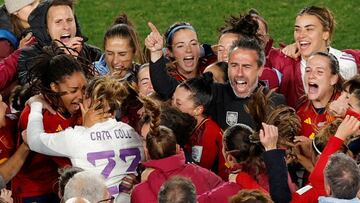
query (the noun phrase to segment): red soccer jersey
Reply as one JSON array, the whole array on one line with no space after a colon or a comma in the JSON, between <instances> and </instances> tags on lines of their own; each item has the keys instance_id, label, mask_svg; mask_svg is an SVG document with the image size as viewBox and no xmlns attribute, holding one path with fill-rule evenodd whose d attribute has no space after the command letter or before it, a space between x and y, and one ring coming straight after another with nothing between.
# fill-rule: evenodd
<instances>
[{"instance_id":1,"label":"red soccer jersey","mask_svg":"<svg viewBox=\"0 0 360 203\"><path fill-rule=\"evenodd\" d=\"M301 105L297 111L297 113L300 118L301 124L302 126L301 131L301 135L308 137L312 140L320 129L327 124L333 121L335 119L331 116L330 116L326 110L322 113L319 114L313 106L309 101L308 101ZM337 98L340 94L341 93L337 92L331 97L329 103Z\"/></svg>"},{"instance_id":2,"label":"red soccer jersey","mask_svg":"<svg viewBox=\"0 0 360 203\"><path fill-rule=\"evenodd\" d=\"M0 164L4 163L5 161L9 159L14 152L15 150L16 121L6 118L6 126L0 128Z\"/></svg>"},{"instance_id":3,"label":"red soccer jersey","mask_svg":"<svg viewBox=\"0 0 360 203\"><path fill-rule=\"evenodd\" d=\"M191 152L193 159L201 166L208 169L216 172L221 177L226 180L228 178L228 174L226 173L226 169L224 157L222 153L222 141L223 133L220 127L210 118L206 118L199 124L193 132L188 143L185 147L187 151Z\"/></svg>"},{"instance_id":4,"label":"red soccer jersey","mask_svg":"<svg viewBox=\"0 0 360 203\"><path fill-rule=\"evenodd\" d=\"M34 152L30 152L23 166L19 172L14 178L12 182L12 188L13 196L17 199L25 197L39 196L51 193L57 193L56 181L59 175L58 173L58 169L71 164L69 159L60 157L54 157L48 156ZM78 123L78 116L73 116L69 118L65 118L58 114L54 115L44 110L43 115L44 130L48 133L57 132L65 129ZM21 132L27 128L28 118L30 111L30 107L27 105L21 114L19 121L19 132L18 145L22 144Z\"/></svg>"}]
</instances>

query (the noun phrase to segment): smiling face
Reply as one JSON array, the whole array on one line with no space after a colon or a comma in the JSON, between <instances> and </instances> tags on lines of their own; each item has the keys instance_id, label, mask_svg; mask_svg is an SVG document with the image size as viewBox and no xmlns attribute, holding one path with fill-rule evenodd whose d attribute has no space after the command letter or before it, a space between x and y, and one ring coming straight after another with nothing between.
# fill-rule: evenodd
<instances>
[{"instance_id":1,"label":"smiling face","mask_svg":"<svg viewBox=\"0 0 360 203\"><path fill-rule=\"evenodd\" d=\"M60 6L53 6L49 8L47 15L47 24L48 32L52 40L59 40L63 42L63 43L67 43L69 42L71 38L75 37L76 33L76 25L74 15L72 10L71 7L63 5L58 5Z\"/></svg>"},{"instance_id":2,"label":"smiling face","mask_svg":"<svg viewBox=\"0 0 360 203\"><path fill-rule=\"evenodd\" d=\"M135 56L134 50L130 45L129 39L125 38L116 37L112 37L112 38L107 39L105 45L105 59L106 63L110 69L110 73L113 74L119 75L120 77L124 77L131 67L133 61Z\"/></svg>"},{"instance_id":3,"label":"smiling face","mask_svg":"<svg viewBox=\"0 0 360 203\"><path fill-rule=\"evenodd\" d=\"M64 93L60 97L63 103L64 108L71 114L75 114L80 108L79 103L81 103L83 99L86 84L87 84L86 78L82 72L75 72L69 76L65 76L64 79L59 82L51 84L51 89L55 92L60 93Z\"/></svg>"},{"instance_id":4,"label":"smiling face","mask_svg":"<svg viewBox=\"0 0 360 203\"><path fill-rule=\"evenodd\" d=\"M329 32L324 30L324 28L320 21L316 16L304 14L296 17L295 28L294 33L294 37L296 44L299 49L301 56L306 60L312 53L322 51L326 51L327 47L327 42L330 36Z\"/></svg>"},{"instance_id":5,"label":"smiling face","mask_svg":"<svg viewBox=\"0 0 360 203\"><path fill-rule=\"evenodd\" d=\"M330 63L329 59L323 56L315 55L310 57L307 61L307 65L305 69L305 85L307 89L308 97L309 100L315 102L319 102L323 105L326 105L333 93L334 87L338 80L339 79L337 74L332 74L331 72Z\"/></svg>"},{"instance_id":6,"label":"smiling face","mask_svg":"<svg viewBox=\"0 0 360 203\"><path fill-rule=\"evenodd\" d=\"M225 33L221 35L218 42L217 57L217 58L219 62L222 61L228 62L229 58L228 51L229 53L230 48L235 41L239 39L239 35L234 33Z\"/></svg>"},{"instance_id":7,"label":"smiling face","mask_svg":"<svg viewBox=\"0 0 360 203\"><path fill-rule=\"evenodd\" d=\"M169 55L175 59L178 71L183 75L186 76L190 75L194 77L197 72L197 67L200 55L200 46L198 41L197 34L193 30L187 29L179 29L173 36L172 45L172 49Z\"/></svg>"},{"instance_id":8,"label":"smiling face","mask_svg":"<svg viewBox=\"0 0 360 203\"><path fill-rule=\"evenodd\" d=\"M237 48L231 52L229 60L228 74L230 83L234 92L236 96L241 98L248 97L254 90L257 86L258 81L258 77L262 75L263 67L259 67L257 63L258 56L255 50Z\"/></svg>"}]
</instances>

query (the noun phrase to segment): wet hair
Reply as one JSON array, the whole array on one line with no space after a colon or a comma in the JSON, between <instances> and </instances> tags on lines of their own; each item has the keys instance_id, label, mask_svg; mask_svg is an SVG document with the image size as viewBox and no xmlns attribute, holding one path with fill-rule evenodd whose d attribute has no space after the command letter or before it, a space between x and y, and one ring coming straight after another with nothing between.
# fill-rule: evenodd
<instances>
[{"instance_id":1,"label":"wet hair","mask_svg":"<svg viewBox=\"0 0 360 203\"><path fill-rule=\"evenodd\" d=\"M360 89L360 75L358 74L357 74L350 79L344 82L342 89L345 90L348 88L349 88L348 93L352 93L356 90ZM359 99L360 101L360 96Z\"/></svg>"},{"instance_id":2,"label":"wet hair","mask_svg":"<svg viewBox=\"0 0 360 203\"><path fill-rule=\"evenodd\" d=\"M241 15L241 13L239 16L235 16L231 15L226 21L225 19L225 25L220 28L219 30L221 34L222 35L228 33L238 34L239 35L239 39L244 38L249 38L254 39L261 43L261 41L257 34L259 26L258 22L254 18L252 14Z\"/></svg>"},{"instance_id":3,"label":"wet hair","mask_svg":"<svg viewBox=\"0 0 360 203\"><path fill-rule=\"evenodd\" d=\"M191 92L191 96L190 96L194 103L195 107L199 106L203 106L204 110L203 115L209 115L209 114L208 110L212 99L212 92L211 85L213 82L213 76L211 72L207 72L198 77L188 79L179 84L178 87L182 87Z\"/></svg>"},{"instance_id":4,"label":"wet hair","mask_svg":"<svg viewBox=\"0 0 360 203\"><path fill-rule=\"evenodd\" d=\"M273 203L273 202L270 197L270 196L259 190L254 190L256 189L251 190L245 189L241 189L236 195L232 196L229 202L232 203Z\"/></svg>"},{"instance_id":5,"label":"wet hair","mask_svg":"<svg viewBox=\"0 0 360 203\"><path fill-rule=\"evenodd\" d=\"M339 77L337 82L335 85L335 87L336 89L341 91L343 83L344 80L340 74L340 68L339 63L337 59L333 54L325 52L315 52L310 55L310 57L315 56L320 56L324 57L328 59L330 68L331 70L331 74L334 75L338 75L338 77Z\"/></svg>"},{"instance_id":6,"label":"wet hair","mask_svg":"<svg viewBox=\"0 0 360 203\"><path fill-rule=\"evenodd\" d=\"M325 168L324 173L325 180L329 187L331 191L331 196L335 198L348 200L356 198L358 192L360 188L360 170L358 166L355 161L350 157L342 153L337 153L332 155L329 160Z\"/></svg>"},{"instance_id":7,"label":"wet hair","mask_svg":"<svg viewBox=\"0 0 360 203\"><path fill-rule=\"evenodd\" d=\"M146 114L150 117L150 130L146 137L146 145L150 158L155 160L165 158L176 154L176 145L177 143L176 138L172 130L167 127L160 125L160 108L150 99L146 97L140 98L143 102Z\"/></svg>"},{"instance_id":8,"label":"wet hair","mask_svg":"<svg viewBox=\"0 0 360 203\"><path fill-rule=\"evenodd\" d=\"M244 124L235 124L225 130L223 137L223 144L225 153L231 155L236 159L237 163L240 163L242 166L241 170L248 173L257 180L257 175L258 175L265 170L265 167L261 157L261 155L264 151L264 150L259 142L253 142L252 138L256 132L250 127Z\"/></svg>"},{"instance_id":9,"label":"wet hair","mask_svg":"<svg viewBox=\"0 0 360 203\"><path fill-rule=\"evenodd\" d=\"M60 175L58 179L59 187L59 195L61 195L60 198L62 198L64 194L64 192L65 186L68 182L75 174L79 172L84 171L82 168L72 166L71 168L70 166L58 170L59 175Z\"/></svg>"},{"instance_id":10,"label":"wet hair","mask_svg":"<svg viewBox=\"0 0 360 203\"><path fill-rule=\"evenodd\" d=\"M108 39L116 38L120 38L127 39L129 43L129 45L132 49L135 56L139 63L143 64L146 61L142 53L141 44L139 40L139 37L131 21L130 21L125 13L121 13L115 20L111 28L109 28L106 32L104 36L103 43L104 49L106 48L105 46Z\"/></svg>"},{"instance_id":11,"label":"wet hair","mask_svg":"<svg viewBox=\"0 0 360 203\"><path fill-rule=\"evenodd\" d=\"M196 31L192 25L190 23L186 22L177 22L175 23L169 27L165 33L166 45L169 50L172 50L172 46L174 34L178 31L184 29L188 29L194 31L196 34Z\"/></svg>"},{"instance_id":12,"label":"wet hair","mask_svg":"<svg viewBox=\"0 0 360 203\"><path fill-rule=\"evenodd\" d=\"M259 68L265 64L265 54L264 50L259 43L259 41L254 39L246 38L244 38L234 42L230 49L229 53L229 57L235 49L243 49L256 51L257 55L257 59L256 61Z\"/></svg>"},{"instance_id":13,"label":"wet hair","mask_svg":"<svg viewBox=\"0 0 360 203\"><path fill-rule=\"evenodd\" d=\"M60 97L65 93L60 93L52 91L51 86L52 83L59 83L64 80L65 76L70 76L76 72L80 72L85 75L83 70L89 67L83 67L73 56L66 54L53 42L51 46L47 46L43 48L42 53L34 59L34 64L29 68L28 79L29 83L31 84L31 88L33 88L34 92L41 93L50 103L55 110L59 109L61 103Z\"/></svg>"},{"instance_id":14,"label":"wet hair","mask_svg":"<svg viewBox=\"0 0 360 203\"><path fill-rule=\"evenodd\" d=\"M175 176L173 177L172 177L163 184L160 189L158 195L158 202L161 203L195 203L197 202L196 197L196 190L194 185L190 179L183 177L179 176Z\"/></svg>"},{"instance_id":15,"label":"wet hair","mask_svg":"<svg viewBox=\"0 0 360 203\"><path fill-rule=\"evenodd\" d=\"M34 91L31 88L30 84L28 83L26 83L26 84L22 86L20 85L15 86L11 91L10 97L9 99L11 107L17 111L21 112L25 107L27 101L30 97L34 95Z\"/></svg>"},{"instance_id":16,"label":"wet hair","mask_svg":"<svg viewBox=\"0 0 360 203\"><path fill-rule=\"evenodd\" d=\"M329 38L327 42L327 45L330 45L330 43L333 33L334 32L336 23L333 14L328 8L324 7L313 6L310 6L303 8L298 14L297 16L310 15L316 16L320 21L323 27L323 30L329 32Z\"/></svg>"},{"instance_id":17,"label":"wet hair","mask_svg":"<svg viewBox=\"0 0 360 203\"><path fill-rule=\"evenodd\" d=\"M109 108L109 112L114 112L115 110L120 108L122 104L129 94L128 89L125 82L120 82L116 76L99 76L90 81L86 89L85 94L86 98L90 98L92 102L100 101L100 105L96 109L104 108L107 104Z\"/></svg>"}]
</instances>

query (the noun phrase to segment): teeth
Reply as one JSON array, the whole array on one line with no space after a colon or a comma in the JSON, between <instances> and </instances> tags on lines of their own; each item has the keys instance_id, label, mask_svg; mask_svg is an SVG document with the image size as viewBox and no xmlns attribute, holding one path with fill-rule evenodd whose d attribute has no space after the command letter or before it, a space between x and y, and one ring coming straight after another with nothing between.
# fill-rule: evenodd
<instances>
[{"instance_id":1,"label":"teeth","mask_svg":"<svg viewBox=\"0 0 360 203\"><path fill-rule=\"evenodd\" d=\"M242 84L240 85L246 84L246 81L245 81L239 80L241 81L236 81L237 84Z\"/></svg>"},{"instance_id":2,"label":"teeth","mask_svg":"<svg viewBox=\"0 0 360 203\"><path fill-rule=\"evenodd\" d=\"M186 57L183 59L187 60L191 60L195 57L191 57L190 55L190 57Z\"/></svg>"}]
</instances>

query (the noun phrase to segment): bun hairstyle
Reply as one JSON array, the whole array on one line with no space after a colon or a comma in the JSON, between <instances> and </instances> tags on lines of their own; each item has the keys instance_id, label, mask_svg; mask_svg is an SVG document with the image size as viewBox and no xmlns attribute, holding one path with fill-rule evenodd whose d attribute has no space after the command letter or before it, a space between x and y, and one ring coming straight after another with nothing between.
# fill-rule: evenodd
<instances>
[{"instance_id":1,"label":"bun hairstyle","mask_svg":"<svg viewBox=\"0 0 360 203\"><path fill-rule=\"evenodd\" d=\"M172 130L164 126L160 125L160 108L150 98L144 97L140 99L143 101L145 112L150 118L150 130L146 137L146 145L150 158L154 160L165 158L176 154L176 144L177 144L175 135L174 135Z\"/></svg>"},{"instance_id":2,"label":"bun hairstyle","mask_svg":"<svg viewBox=\"0 0 360 203\"><path fill-rule=\"evenodd\" d=\"M35 61L31 67L29 67L29 71L27 77L32 89L36 93L40 93L54 106L52 106L55 110L59 109L57 105L61 103L60 101L60 97L62 93L53 92L51 88L51 83L58 83L63 80L67 76L69 76L76 72L80 72L84 73L85 68L89 73L90 71L88 66L82 66L73 56L66 54L53 42L51 46L47 46L43 48L42 53L33 60Z\"/></svg>"},{"instance_id":3,"label":"bun hairstyle","mask_svg":"<svg viewBox=\"0 0 360 203\"><path fill-rule=\"evenodd\" d=\"M293 147L292 143L295 136L297 136L301 128L300 120L293 108L288 106L282 105L274 107L271 101L271 98L273 91L268 91L264 93L264 88L260 86L251 97L248 103L245 108L248 113L252 116L255 122L255 132L252 138L256 142L260 142L259 133L260 129L262 129L262 122L263 122L269 125L274 125L278 127L278 131L279 135L278 140L278 144L284 145L288 147Z\"/></svg>"},{"instance_id":4,"label":"bun hairstyle","mask_svg":"<svg viewBox=\"0 0 360 203\"><path fill-rule=\"evenodd\" d=\"M210 105L212 98L212 90L211 85L213 82L213 74L210 72L206 72L200 76L186 80L179 84L179 87L183 87L187 90L191 92L192 99L194 102L195 106L200 106L200 105L204 106L204 115L208 115L209 113L207 111Z\"/></svg>"},{"instance_id":5,"label":"bun hairstyle","mask_svg":"<svg viewBox=\"0 0 360 203\"><path fill-rule=\"evenodd\" d=\"M90 81L86 89L85 94L86 98L90 98L92 102L100 101L100 105L96 108L98 109L106 107L108 104L109 112L114 112L115 110L120 108L124 101L127 97L129 93L128 88L124 82L119 81L116 76L99 76Z\"/></svg>"},{"instance_id":6,"label":"bun hairstyle","mask_svg":"<svg viewBox=\"0 0 360 203\"><path fill-rule=\"evenodd\" d=\"M255 20L252 14L241 15L241 13L239 16L235 16L231 15L226 21L225 19L225 25L220 28L219 30L221 34L231 33L238 34L240 38L241 37L255 39L259 42L261 42L260 38L257 36L257 32L259 27L259 25L256 19Z\"/></svg>"},{"instance_id":7,"label":"bun hairstyle","mask_svg":"<svg viewBox=\"0 0 360 203\"><path fill-rule=\"evenodd\" d=\"M121 38L128 39L129 41L129 46L133 49L133 53L135 54L137 61L141 64L145 63L146 61L141 48L141 44L139 40L139 37L132 22L130 21L125 13L121 13L115 20L111 28L108 29L104 35L103 44L104 50L107 40L113 38Z\"/></svg>"}]
</instances>

